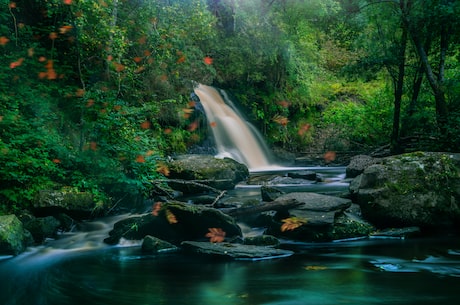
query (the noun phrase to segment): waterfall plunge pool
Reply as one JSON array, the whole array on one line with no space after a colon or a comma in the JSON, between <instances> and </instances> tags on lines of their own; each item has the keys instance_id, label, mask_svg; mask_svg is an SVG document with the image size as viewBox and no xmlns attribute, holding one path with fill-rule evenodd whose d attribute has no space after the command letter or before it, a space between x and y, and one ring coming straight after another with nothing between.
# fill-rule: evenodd
<instances>
[{"instance_id":1,"label":"waterfall plunge pool","mask_svg":"<svg viewBox=\"0 0 460 305\"><path fill-rule=\"evenodd\" d=\"M89 222L78 232L64 234L58 239L48 241L44 246L33 248L17 257L0 260L0 305L81 305L105 304L120 305L137 304L238 305L370 304L458 304L460 281L460 239L456 236L446 236L442 238L426 238L377 240L371 239L325 243L307 243L287 242L282 247L295 251L295 255L287 258L252 262L246 261L228 261L185 255L181 253L146 255L142 253L138 244L110 246L101 243L117 218ZM343 181L343 168L312 168L324 176L324 182L283 186L292 190L304 189L317 192L339 192L345 190L347 183ZM233 196L261 196L257 186L241 185L231 192Z\"/></svg>"}]
</instances>

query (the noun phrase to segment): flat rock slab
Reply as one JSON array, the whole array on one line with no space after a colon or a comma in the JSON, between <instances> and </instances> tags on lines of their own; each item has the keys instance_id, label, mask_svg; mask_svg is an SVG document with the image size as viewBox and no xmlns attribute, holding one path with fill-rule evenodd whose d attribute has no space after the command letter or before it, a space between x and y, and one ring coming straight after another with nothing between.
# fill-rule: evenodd
<instances>
[{"instance_id":1,"label":"flat rock slab","mask_svg":"<svg viewBox=\"0 0 460 305\"><path fill-rule=\"evenodd\" d=\"M252 261L281 258L290 256L294 254L292 251L262 246L248 245L229 243L213 243L207 242L185 241L181 243L181 244L184 249L201 254L225 257L240 260L254 260Z\"/></svg>"},{"instance_id":2,"label":"flat rock slab","mask_svg":"<svg viewBox=\"0 0 460 305\"><path fill-rule=\"evenodd\" d=\"M293 192L281 196L277 198L278 200L285 199L294 199L303 204L303 205L296 207L296 209L313 211L320 212L341 211L346 209L351 206L351 200L332 196L313 193L305 192Z\"/></svg>"}]
</instances>

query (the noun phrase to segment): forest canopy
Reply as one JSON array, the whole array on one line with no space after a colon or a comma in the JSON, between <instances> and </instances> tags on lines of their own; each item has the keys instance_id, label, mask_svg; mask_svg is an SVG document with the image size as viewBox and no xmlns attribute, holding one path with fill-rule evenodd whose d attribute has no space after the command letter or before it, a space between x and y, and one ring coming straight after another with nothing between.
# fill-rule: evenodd
<instances>
[{"instance_id":1,"label":"forest canopy","mask_svg":"<svg viewBox=\"0 0 460 305\"><path fill-rule=\"evenodd\" d=\"M168 156L187 152L192 146L203 145L207 136L206 128L197 123L194 105L189 96L197 82L227 89L263 134L270 146L294 153L338 151L368 152L387 144L392 154L406 150L408 139L416 139L417 149L453 151L459 148L460 99L460 2L453 0L109 0L0 0L0 182L0 211L7 212L27 207L39 191L45 189L63 189L92 192L100 203L113 200L114 193L148 194L154 181L168 175L168 170L164 160Z\"/></svg>"}]
</instances>

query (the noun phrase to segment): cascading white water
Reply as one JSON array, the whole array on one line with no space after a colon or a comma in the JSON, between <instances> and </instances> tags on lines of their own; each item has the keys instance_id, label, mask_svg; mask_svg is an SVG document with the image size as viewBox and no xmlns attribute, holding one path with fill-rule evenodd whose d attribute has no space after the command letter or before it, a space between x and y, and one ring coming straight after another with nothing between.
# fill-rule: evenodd
<instances>
[{"instance_id":1,"label":"cascading white water","mask_svg":"<svg viewBox=\"0 0 460 305\"><path fill-rule=\"evenodd\" d=\"M263 169L271 166L271 153L258 131L250 124L242 119L242 115L238 111L232 104L226 95L218 92L215 88L200 84L195 89L195 94L198 96L205 111L208 122L211 127L217 148L218 152L218 157L228 157L245 164L251 170Z\"/></svg>"}]
</instances>

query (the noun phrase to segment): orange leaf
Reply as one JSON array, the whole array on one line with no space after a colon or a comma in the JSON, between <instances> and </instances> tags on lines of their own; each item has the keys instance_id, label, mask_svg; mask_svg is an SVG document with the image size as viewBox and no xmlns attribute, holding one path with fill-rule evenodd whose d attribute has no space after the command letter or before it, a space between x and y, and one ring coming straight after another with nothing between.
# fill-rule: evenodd
<instances>
[{"instance_id":1,"label":"orange leaf","mask_svg":"<svg viewBox=\"0 0 460 305\"><path fill-rule=\"evenodd\" d=\"M211 127L216 127L217 125L218 124L214 121L210 122L210 124Z\"/></svg>"},{"instance_id":2,"label":"orange leaf","mask_svg":"<svg viewBox=\"0 0 460 305\"><path fill-rule=\"evenodd\" d=\"M170 171L167 165L163 163L159 163L156 170L157 172L163 174L165 176L169 176L170 172Z\"/></svg>"},{"instance_id":3,"label":"orange leaf","mask_svg":"<svg viewBox=\"0 0 460 305\"><path fill-rule=\"evenodd\" d=\"M168 134L172 133L172 129L170 128L165 128L164 130L164 134Z\"/></svg>"},{"instance_id":4,"label":"orange leaf","mask_svg":"<svg viewBox=\"0 0 460 305\"><path fill-rule=\"evenodd\" d=\"M225 240L226 232L225 232L220 228L208 228L209 231L205 236L209 238L211 243L219 243L224 241Z\"/></svg>"},{"instance_id":5,"label":"orange leaf","mask_svg":"<svg viewBox=\"0 0 460 305\"><path fill-rule=\"evenodd\" d=\"M125 68L125 66L123 64L119 63L114 63L115 69L117 72L120 72L124 70Z\"/></svg>"},{"instance_id":6,"label":"orange leaf","mask_svg":"<svg viewBox=\"0 0 460 305\"><path fill-rule=\"evenodd\" d=\"M154 216L158 216L159 212L161 208L162 203L160 202L155 202L152 207L152 212L150 213Z\"/></svg>"},{"instance_id":7,"label":"orange leaf","mask_svg":"<svg viewBox=\"0 0 460 305\"><path fill-rule=\"evenodd\" d=\"M134 57L133 60L137 63L141 62L143 58L141 57Z\"/></svg>"},{"instance_id":8,"label":"orange leaf","mask_svg":"<svg viewBox=\"0 0 460 305\"><path fill-rule=\"evenodd\" d=\"M140 124L140 125L142 129L149 129L151 127L151 123L149 121L145 121Z\"/></svg>"},{"instance_id":9,"label":"orange leaf","mask_svg":"<svg viewBox=\"0 0 460 305\"><path fill-rule=\"evenodd\" d=\"M145 159L143 155L139 155L137 156L135 161L139 163L145 163Z\"/></svg>"},{"instance_id":10,"label":"orange leaf","mask_svg":"<svg viewBox=\"0 0 460 305\"><path fill-rule=\"evenodd\" d=\"M9 4L9 8L14 9L16 8L16 3L14 2L10 2Z\"/></svg>"},{"instance_id":11,"label":"orange leaf","mask_svg":"<svg viewBox=\"0 0 460 305\"><path fill-rule=\"evenodd\" d=\"M323 157L325 161L326 162L328 163L334 161L336 158L336 152L332 151L329 151L325 153Z\"/></svg>"},{"instance_id":12,"label":"orange leaf","mask_svg":"<svg viewBox=\"0 0 460 305\"><path fill-rule=\"evenodd\" d=\"M189 124L188 128L186 129L191 132L195 131L198 128L199 124L197 120Z\"/></svg>"},{"instance_id":13,"label":"orange leaf","mask_svg":"<svg viewBox=\"0 0 460 305\"><path fill-rule=\"evenodd\" d=\"M288 108L289 107L291 103L287 101L284 100L282 101L277 102L277 104L284 108Z\"/></svg>"},{"instance_id":14,"label":"orange leaf","mask_svg":"<svg viewBox=\"0 0 460 305\"><path fill-rule=\"evenodd\" d=\"M206 56L205 58L204 56L203 62L207 65L211 65L213 62L213 58L212 58L208 56Z\"/></svg>"},{"instance_id":15,"label":"orange leaf","mask_svg":"<svg viewBox=\"0 0 460 305\"><path fill-rule=\"evenodd\" d=\"M273 121L283 126L287 126L288 122L289 122L288 118L278 115L276 115L273 119Z\"/></svg>"},{"instance_id":16,"label":"orange leaf","mask_svg":"<svg viewBox=\"0 0 460 305\"><path fill-rule=\"evenodd\" d=\"M72 4L72 0L63 0L63 3L66 5L71 5Z\"/></svg>"},{"instance_id":17,"label":"orange leaf","mask_svg":"<svg viewBox=\"0 0 460 305\"><path fill-rule=\"evenodd\" d=\"M179 64L185 62L186 60L186 59L185 55L183 55L179 57L176 62L177 63Z\"/></svg>"},{"instance_id":18,"label":"orange leaf","mask_svg":"<svg viewBox=\"0 0 460 305\"><path fill-rule=\"evenodd\" d=\"M61 162L61 160L56 158L51 161L56 164L62 163Z\"/></svg>"},{"instance_id":19,"label":"orange leaf","mask_svg":"<svg viewBox=\"0 0 460 305\"><path fill-rule=\"evenodd\" d=\"M282 232L295 230L297 228L307 223L308 222L304 219L295 217L291 217L282 220L283 224L282 223L281 230Z\"/></svg>"},{"instance_id":20,"label":"orange leaf","mask_svg":"<svg viewBox=\"0 0 460 305\"><path fill-rule=\"evenodd\" d=\"M311 125L307 123L305 124L304 124L301 126L300 127L298 131L298 134L301 136L305 134L311 127Z\"/></svg>"},{"instance_id":21,"label":"orange leaf","mask_svg":"<svg viewBox=\"0 0 460 305\"><path fill-rule=\"evenodd\" d=\"M1 36L0 39L0 45L4 46L5 45L10 41L7 37L3 36Z\"/></svg>"},{"instance_id":22,"label":"orange leaf","mask_svg":"<svg viewBox=\"0 0 460 305\"><path fill-rule=\"evenodd\" d=\"M168 210L166 210L166 217L168 221L170 224L174 224L178 223L176 216L170 211Z\"/></svg>"},{"instance_id":23,"label":"orange leaf","mask_svg":"<svg viewBox=\"0 0 460 305\"><path fill-rule=\"evenodd\" d=\"M49 34L49 38L52 40L56 40L54 39L58 38L58 34L56 32L52 32Z\"/></svg>"}]
</instances>

